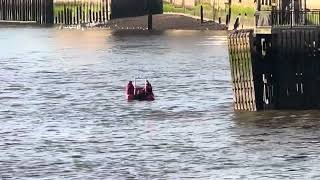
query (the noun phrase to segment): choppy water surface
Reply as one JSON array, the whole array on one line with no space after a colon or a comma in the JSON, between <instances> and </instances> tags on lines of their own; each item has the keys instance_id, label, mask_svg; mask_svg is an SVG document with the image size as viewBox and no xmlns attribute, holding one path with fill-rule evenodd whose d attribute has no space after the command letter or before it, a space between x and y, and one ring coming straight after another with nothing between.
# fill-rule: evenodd
<instances>
[{"instance_id":1,"label":"choppy water surface","mask_svg":"<svg viewBox=\"0 0 320 180\"><path fill-rule=\"evenodd\" d=\"M309 111L289 112L234 113L232 107L232 95L227 50L226 33L182 31L171 31L160 33L113 33L109 31L60 31L53 29L33 29L29 28L7 29L1 28L0 33L0 136L0 175L2 179L189 179L320 179L319 165L320 138L318 113ZM126 102L124 95L124 87L127 81L137 76L148 77L155 90L156 102Z\"/></svg>"}]
</instances>

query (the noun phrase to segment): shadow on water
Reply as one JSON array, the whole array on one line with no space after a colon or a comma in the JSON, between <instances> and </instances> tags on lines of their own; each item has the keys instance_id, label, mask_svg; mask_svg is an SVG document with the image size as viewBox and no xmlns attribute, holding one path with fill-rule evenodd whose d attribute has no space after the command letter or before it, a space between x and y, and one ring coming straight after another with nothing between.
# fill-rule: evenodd
<instances>
[{"instance_id":1,"label":"shadow on water","mask_svg":"<svg viewBox=\"0 0 320 180\"><path fill-rule=\"evenodd\" d=\"M242 126L251 126L259 128L286 128L308 129L313 128L311 129L316 129L320 128L320 113L317 111L267 111L263 112L236 112L234 116L234 120L237 125Z\"/></svg>"},{"instance_id":2,"label":"shadow on water","mask_svg":"<svg viewBox=\"0 0 320 180\"><path fill-rule=\"evenodd\" d=\"M160 35L171 35L169 34L176 36L194 36L198 34L199 35L208 35L223 36L227 36L228 32L226 31L220 30L222 31L208 31L190 30L165 30L161 31L157 30L150 30L152 31L146 30L140 30L136 29L138 30L113 30L111 31L113 36L125 37L126 36L141 36Z\"/></svg>"},{"instance_id":3,"label":"shadow on water","mask_svg":"<svg viewBox=\"0 0 320 180\"><path fill-rule=\"evenodd\" d=\"M119 37L126 36L140 36L157 35L161 35L165 33L165 31L156 31L140 30L113 30L112 33L113 36L121 36Z\"/></svg>"}]
</instances>

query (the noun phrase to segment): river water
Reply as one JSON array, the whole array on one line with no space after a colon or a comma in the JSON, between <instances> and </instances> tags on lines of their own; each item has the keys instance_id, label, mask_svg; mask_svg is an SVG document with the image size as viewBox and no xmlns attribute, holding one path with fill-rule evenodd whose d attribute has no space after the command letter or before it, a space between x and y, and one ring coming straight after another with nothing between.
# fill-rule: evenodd
<instances>
[{"instance_id":1,"label":"river water","mask_svg":"<svg viewBox=\"0 0 320 180\"><path fill-rule=\"evenodd\" d=\"M0 35L0 166L0 179L176 179L320 179L319 167L320 135L319 113L310 111L239 113L233 112L232 91L225 32L177 31L169 31L158 33L124 33L101 30L75 31L39 28L0 28ZM133 80L135 76L148 78L153 86L156 97L155 102L126 102L124 94L124 87L128 80Z\"/></svg>"}]
</instances>

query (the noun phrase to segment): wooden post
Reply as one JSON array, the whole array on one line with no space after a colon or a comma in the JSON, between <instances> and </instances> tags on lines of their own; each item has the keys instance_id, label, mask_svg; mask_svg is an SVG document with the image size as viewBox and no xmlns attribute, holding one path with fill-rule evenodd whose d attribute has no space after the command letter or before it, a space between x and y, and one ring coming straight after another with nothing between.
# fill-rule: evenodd
<instances>
[{"instance_id":1,"label":"wooden post","mask_svg":"<svg viewBox=\"0 0 320 180\"><path fill-rule=\"evenodd\" d=\"M61 12L60 10L58 13L58 19L57 24L60 24L61 22L61 18L60 20L61 16L60 14Z\"/></svg>"},{"instance_id":2,"label":"wooden post","mask_svg":"<svg viewBox=\"0 0 320 180\"><path fill-rule=\"evenodd\" d=\"M104 0L101 0L101 21L104 22L105 20L105 5Z\"/></svg>"},{"instance_id":3,"label":"wooden post","mask_svg":"<svg viewBox=\"0 0 320 180\"><path fill-rule=\"evenodd\" d=\"M84 11L83 13L84 15L84 20L86 24L88 21L88 2L84 4L84 9L83 7Z\"/></svg>"},{"instance_id":4,"label":"wooden post","mask_svg":"<svg viewBox=\"0 0 320 180\"><path fill-rule=\"evenodd\" d=\"M0 0L0 20L4 19L3 18L2 16L3 12L2 0Z\"/></svg>"},{"instance_id":5,"label":"wooden post","mask_svg":"<svg viewBox=\"0 0 320 180\"><path fill-rule=\"evenodd\" d=\"M2 8L2 20L5 20L5 7L4 0L2 0L2 4L1 2Z\"/></svg>"},{"instance_id":6,"label":"wooden post","mask_svg":"<svg viewBox=\"0 0 320 180\"><path fill-rule=\"evenodd\" d=\"M103 19L103 4L102 0L100 0L99 5L100 9L99 7L99 15L100 23L104 22Z\"/></svg>"},{"instance_id":7,"label":"wooden post","mask_svg":"<svg viewBox=\"0 0 320 180\"><path fill-rule=\"evenodd\" d=\"M69 23L69 7L66 7L65 16L65 24L68 25Z\"/></svg>"},{"instance_id":8,"label":"wooden post","mask_svg":"<svg viewBox=\"0 0 320 180\"><path fill-rule=\"evenodd\" d=\"M92 13L92 20L93 18L92 22L94 23L96 18L96 14L93 8Z\"/></svg>"},{"instance_id":9,"label":"wooden post","mask_svg":"<svg viewBox=\"0 0 320 180\"><path fill-rule=\"evenodd\" d=\"M92 17L91 22L94 23L95 19L95 13L94 2L91 2L91 8L90 6L91 10L91 14L92 12L91 19Z\"/></svg>"},{"instance_id":10,"label":"wooden post","mask_svg":"<svg viewBox=\"0 0 320 180\"><path fill-rule=\"evenodd\" d=\"M91 2L88 2L88 13L87 11L88 15L88 23L92 23L92 13Z\"/></svg>"},{"instance_id":11,"label":"wooden post","mask_svg":"<svg viewBox=\"0 0 320 180\"><path fill-rule=\"evenodd\" d=\"M182 0L183 7L184 11L184 14L186 12L185 1L186 0Z\"/></svg>"},{"instance_id":12,"label":"wooden post","mask_svg":"<svg viewBox=\"0 0 320 180\"><path fill-rule=\"evenodd\" d=\"M216 3L215 0L214 0L212 4L212 14L213 18L212 16L212 21L215 21L216 20L216 16L215 3Z\"/></svg>"},{"instance_id":13,"label":"wooden post","mask_svg":"<svg viewBox=\"0 0 320 180\"><path fill-rule=\"evenodd\" d=\"M26 21L27 21L31 20L29 18L29 9L30 11L29 4L29 0L26 0Z\"/></svg>"},{"instance_id":14,"label":"wooden post","mask_svg":"<svg viewBox=\"0 0 320 180\"><path fill-rule=\"evenodd\" d=\"M40 5L39 0L36 0L36 21L39 22L40 22L41 18L40 16L40 12L39 3ZM23 12L21 9L21 17L23 17Z\"/></svg>"},{"instance_id":15,"label":"wooden post","mask_svg":"<svg viewBox=\"0 0 320 180\"><path fill-rule=\"evenodd\" d=\"M73 24L72 23L73 18L72 15L72 8L69 8L69 25Z\"/></svg>"},{"instance_id":16,"label":"wooden post","mask_svg":"<svg viewBox=\"0 0 320 180\"><path fill-rule=\"evenodd\" d=\"M228 24L229 24L231 20L231 16L232 12L231 8L232 6L232 0L228 0L229 7L228 12L228 20L227 18Z\"/></svg>"},{"instance_id":17,"label":"wooden post","mask_svg":"<svg viewBox=\"0 0 320 180\"><path fill-rule=\"evenodd\" d=\"M44 9L44 5L43 0L40 0L40 15L41 19L40 24L44 24L44 14L45 16Z\"/></svg>"},{"instance_id":18,"label":"wooden post","mask_svg":"<svg viewBox=\"0 0 320 180\"><path fill-rule=\"evenodd\" d=\"M31 22L32 20L32 13L33 9L32 4L33 0L30 0L29 3L29 18Z\"/></svg>"},{"instance_id":19,"label":"wooden post","mask_svg":"<svg viewBox=\"0 0 320 180\"><path fill-rule=\"evenodd\" d=\"M6 20L7 8L6 0L4 0L3 3L3 19Z\"/></svg>"},{"instance_id":20,"label":"wooden post","mask_svg":"<svg viewBox=\"0 0 320 180\"><path fill-rule=\"evenodd\" d=\"M31 17L32 21L35 21L35 0L32 0L31 6L32 8ZM19 13L17 16L19 17ZM18 12L19 12L19 11L18 10Z\"/></svg>"},{"instance_id":21,"label":"wooden post","mask_svg":"<svg viewBox=\"0 0 320 180\"><path fill-rule=\"evenodd\" d=\"M84 13L85 9L85 4L83 1L80 5L79 9L80 13L80 21L81 23L85 23L85 11Z\"/></svg>"},{"instance_id":22,"label":"wooden post","mask_svg":"<svg viewBox=\"0 0 320 180\"><path fill-rule=\"evenodd\" d=\"M10 1L9 4L9 9L8 7L9 11L9 20L12 20L12 1Z\"/></svg>"},{"instance_id":23,"label":"wooden post","mask_svg":"<svg viewBox=\"0 0 320 180\"><path fill-rule=\"evenodd\" d=\"M31 1L29 0L27 0L27 18L26 16L27 21L30 21L31 20L30 15L31 6L30 8Z\"/></svg>"},{"instance_id":24,"label":"wooden post","mask_svg":"<svg viewBox=\"0 0 320 180\"><path fill-rule=\"evenodd\" d=\"M10 20L10 1L6 2L8 3L7 6L7 20Z\"/></svg>"},{"instance_id":25,"label":"wooden post","mask_svg":"<svg viewBox=\"0 0 320 180\"><path fill-rule=\"evenodd\" d=\"M6 2L7 1L3 0L3 20L7 19L6 18Z\"/></svg>"},{"instance_id":26,"label":"wooden post","mask_svg":"<svg viewBox=\"0 0 320 180\"><path fill-rule=\"evenodd\" d=\"M5 4L4 0L2 0L2 4L1 2L2 6L2 20L5 20Z\"/></svg>"},{"instance_id":27,"label":"wooden post","mask_svg":"<svg viewBox=\"0 0 320 180\"><path fill-rule=\"evenodd\" d=\"M150 1L151 0L148 0L148 4L147 2L148 6L148 29L149 31L153 29L153 25L152 27L153 24L152 19L153 18L152 15L152 5Z\"/></svg>"},{"instance_id":28,"label":"wooden post","mask_svg":"<svg viewBox=\"0 0 320 180\"><path fill-rule=\"evenodd\" d=\"M63 24L67 24L67 11L66 6L67 5L63 4L63 9L64 7L63 12Z\"/></svg>"},{"instance_id":29,"label":"wooden post","mask_svg":"<svg viewBox=\"0 0 320 180\"><path fill-rule=\"evenodd\" d=\"M95 2L91 2L91 7L92 19L92 23L96 22L95 21Z\"/></svg>"},{"instance_id":30,"label":"wooden post","mask_svg":"<svg viewBox=\"0 0 320 180\"><path fill-rule=\"evenodd\" d=\"M47 19L46 17L47 22L45 23L50 24L52 24L50 25L54 24L54 5L53 0L46 0L47 6L46 10L47 14Z\"/></svg>"},{"instance_id":31,"label":"wooden post","mask_svg":"<svg viewBox=\"0 0 320 180\"><path fill-rule=\"evenodd\" d=\"M76 22L77 24L81 23L79 21L79 8L77 4L76 9L76 17L77 17Z\"/></svg>"},{"instance_id":32,"label":"wooden post","mask_svg":"<svg viewBox=\"0 0 320 180\"><path fill-rule=\"evenodd\" d=\"M85 3L84 12L86 24L87 23L89 22L89 2Z\"/></svg>"},{"instance_id":33,"label":"wooden post","mask_svg":"<svg viewBox=\"0 0 320 180\"><path fill-rule=\"evenodd\" d=\"M153 11L149 10L148 17L148 30L152 30L153 29L153 25L152 27L153 24L152 19L152 12Z\"/></svg>"},{"instance_id":34,"label":"wooden post","mask_svg":"<svg viewBox=\"0 0 320 180\"><path fill-rule=\"evenodd\" d=\"M79 22L82 23L84 19L83 16L82 8L82 4L80 4L79 7L79 11L80 15L79 13L80 18Z\"/></svg>"},{"instance_id":35,"label":"wooden post","mask_svg":"<svg viewBox=\"0 0 320 180\"><path fill-rule=\"evenodd\" d=\"M6 21L7 17L7 4L6 0L4 2L4 18Z\"/></svg>"},{"instance_id":36,"label":"wooden post","mask_svg":"<svg viewBox=\"0 0 320 180\"><path fill-rule=\"evenodd\" d=\"M96 2L95 7L95 11L96 17L95 22L99 22L99 8L98 4L99 6L98 2Z\"/></svg>"},{"instance_id":37,"label":"wooden post","mask_svg":"<svg viewBox=\"0 0 320 180\"><path fill-rule=\"evenodd\" d=\"M11 2L7 1L7 20L10 20L10 3Z\"/></svg>"},{"instance_id":38,"label":"wooden post","mask_svg":"<svg viewBox=\"0 0 320 180\"><path fill-rule=\"evenodd\" d=\"M10 2L11 1L7 0L7 20L10 20Z\"/></svg>"},{"instance_id":39,"label":"wooden post","mask_svg":"<svg viewBox=\"0 0 320 180\"><path fill-rule=\"evenodd\" d=\"M201 5L200 9L201 23L202 24L204 22L203 17L203 6Z\"/></svg>"},{"instance_id":40,"label":"wooden post","mask_svg":"<svg viewBox=\"0 0 320 180\"><path fill-rule=\"evenodd\" d=\"M4 13L5 15L5 7L4 0L1 0L1 8L2 6L1 10L2 8L1 19L4 20L5 18L3 17L5 17Z\"/></svg>"},{"instance_id":41,"label":"wooden post","mask_svg":"<svg viewBox=\"0 0 320 180\"><path fill-rule=\"evenodd\" d=\"M39 12L38 14L39 9L38 8L39 0L35 0L35 21L39 22ZM22 19L22 12L20 8L20 16Z\"/></svg>"},{"instance_id":42,"label":"wooden post","mask_svg":"<svg viewBox=\"0 0 320 180\"><path fill-rule=\"evenodd\" d=\"M106 0L106 18L107 16L106 20L110 20L109 13L109 0Z\"/></svg>"}]
</instances>

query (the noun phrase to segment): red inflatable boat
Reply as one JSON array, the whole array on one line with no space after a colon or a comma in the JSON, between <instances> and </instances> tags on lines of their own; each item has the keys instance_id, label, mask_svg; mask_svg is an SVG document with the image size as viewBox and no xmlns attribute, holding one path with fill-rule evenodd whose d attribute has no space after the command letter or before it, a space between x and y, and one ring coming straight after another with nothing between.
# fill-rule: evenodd
<instances>
[{"instance_id":1,"label":"red inflatable boat","mask_svg":"<svg viewBox=\"0 0 320 180\"><path fill-rule=\"evenodd\" d=\"M146 80L146 84L145 87L140 87L136 86L136 80L135 78L135 82L133 86L132 81L129 81L129 82L126 88L126 96L128 101L136 100L143 101L153 101L155 100L154 95L153 93L151 84Z\"/></svg>"}]
</instances>

